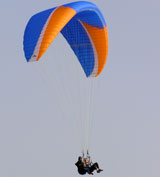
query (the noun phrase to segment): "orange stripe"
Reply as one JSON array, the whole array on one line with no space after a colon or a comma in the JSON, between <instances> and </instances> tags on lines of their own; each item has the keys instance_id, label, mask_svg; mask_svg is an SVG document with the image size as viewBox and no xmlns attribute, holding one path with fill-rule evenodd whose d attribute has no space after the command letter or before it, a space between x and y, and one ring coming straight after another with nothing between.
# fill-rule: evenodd
<instances>
[{"instance_id":1,"label":"orange stripe","mask_svg":"<svg viewBox=\"0 0 160 177\"><path fill-rule=\"evenodd\" d=\"M57 8L52 15L49 22L43 37L39 52L39 54L37 59L38 61L45 52L48 48L55 38L63 28L68 22L76 13L76 11L69 7L65 7L61 6Z\"/></svg>"},{"instance_id":2,"label":"orange stripe","mask_svg":"<svg viewBox=\"0 0 160 177\"><path fill-rule=\"evenodd\" d=\"M96 75L97 77L100 74L104 67L107 60L108 50L108 34L107 27L104 27L104 29L99 29L101 28L94 27L83 22L82 22L84 26L87 30L95 46L97 52L98 58L98 71Z\"/></svg>"}]
</instances>

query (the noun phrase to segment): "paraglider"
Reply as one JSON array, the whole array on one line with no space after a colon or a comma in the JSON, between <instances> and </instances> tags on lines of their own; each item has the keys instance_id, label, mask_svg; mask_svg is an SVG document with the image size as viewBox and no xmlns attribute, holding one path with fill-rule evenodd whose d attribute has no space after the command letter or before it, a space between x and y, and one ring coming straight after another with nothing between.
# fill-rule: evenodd
<instances>
[{"instance_id":1,"label":"paraglider","mask_svg":"<svg viewBox=\"0 0 160 177\"><path fill-rule=\"evenodd\" d=\"M28 62L38 61L43 55L56 37L60 32L66 40L76 56L83 70L86 77L91 78L97 77L102 71L105 65L107 59L108 51L108 35L107 26L103 16L101 12L96 5L90 2L84 1L77 1L49 9L36 14L32 16L27 25L24 33L24 37L23 44L25 57ZM89 155L86 159L84 158L79 158L79 160L76 164L79 170L81 166L85 167L86 172L91 174L96 169L98 173L103 170L99 169L98 163L93 164L89 162L88 166L84 161L89 160ZM83 114L86 116L86 122L88 117L90 117L89 108L84 109L89 111ZM88 146L88 142L82 147L82 152L84 152L84 146L86 146L87 153L89 149ZM88 137L85 137L86 141L88 141ZM82 102L82 108L84 103L86 102ZM88 93L89 97L92 94ZM82 163L82 159L83 159L83 166ZM91 100L91 98L88 99ZM90 107L90 105L87 106Z\"/></svg>"}]
</instances>

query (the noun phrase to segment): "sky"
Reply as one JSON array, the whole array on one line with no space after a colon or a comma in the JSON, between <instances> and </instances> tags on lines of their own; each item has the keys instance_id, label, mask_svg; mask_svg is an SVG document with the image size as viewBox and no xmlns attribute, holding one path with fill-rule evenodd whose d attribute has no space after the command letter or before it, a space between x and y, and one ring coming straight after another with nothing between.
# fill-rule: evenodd
<instances>
[{"instance_id":1,"label":"sky","mask_svg":"<svg viewBox=\"0 0 160 177\"><path fill-rule=\"evenodd\" d=\"M107 63L100 77L96 78L94 89L91 144L90 148L93 161L98 161L101 167L104 171L100 174L94 174L104 177L160 177L160 68L160 25L159 21L160 13L160 2L157 0L136 0L132 1L126 0L95 0L91 2L96 4L102 12L107 23L109 36L109 51ZM1 61L0 68L0 176L7 177L48 177L67 176L74 177L79 176L76 170L75 162L80 154L79 141L77 141L73 118L66 115L70 108L63 96L56 86L59 83L58 76L51 78L50 84L39 68L43 67L43 61L38 65L27 63L24 56L23 49L23 36L25 27L30 17L37 12L70 2L69 0L31 0L25 1L15 0L13 1L2 1L0 8L0 19L1 23L0 34L0 57ZM61 35L59 35L55 40L46 53L43 58L49 58L45 65L50 72L56 74L58 70L53 62L66 61L66 58L71 61L75 56ZM64 101L64 114L57 105ZM71 81L65 75L66 80L65 85Z\"/></svg>"}]
</instances>

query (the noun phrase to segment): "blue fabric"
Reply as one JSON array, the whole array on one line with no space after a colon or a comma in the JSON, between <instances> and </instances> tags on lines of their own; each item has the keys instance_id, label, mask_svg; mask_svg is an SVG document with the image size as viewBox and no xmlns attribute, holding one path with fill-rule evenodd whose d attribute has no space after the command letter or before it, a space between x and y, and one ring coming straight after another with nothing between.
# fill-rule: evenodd
<instances>
[{"instance_id":1,"label":"blue fabric","mask_svg":"<svg viewBox=\"0 0 160 177\"><path fill-rule=\"evenodd\" d=\"M63 5L65 7L69 7L73 9L78 13L78 12L86 9L87 8L96 8L96 4L95 6L93 3L85 1L76 1L78 2L74 2Z\"/></svg>"},{"instance_id":2,"label":"blue fabric","mask_svg":"<svg viewBox=\"0 0 160 177\"><path fill-rule=\"evenodd\" d=\"M44 25L45 25L45 23L49 16L55 8L54 8L47 10L39 13L33 16L32 16L27 25L24 33L24 39L23 43L25 56L28 62L31 57L35 48L37 42L42 30Z\"/></svg>"},{"instance_id":3,"label":"blue fabric","mask_svg":"<svg viewBox=\"0 0 160 177\"><path fill-rule=\"evenodd\" d=\"M74 17L63 29L61 32L65 38L76 55L87 77L92 73L94 66L94 56L93 49L91 43L91 42L87 34L79 21Z\"/></svg>"},{"instance_id":4,"label":"blue fabric","mask_svg":"<svg viewBox=\"0 0 160 177\"><path fill-rule=\"evenodd\" d=\"M83 11L79 13L76 15L77 19L79 19L84 22L91 26L103 29L104 27L104 21L101 20L95 11L90 11L87 10Z\"/></svg>"},{"instance_id":5,"label":"blue fabric","mask_svg":"<svg viewBox=\"0 0 160 177\"><path fill-rule=\"evenodd\" d=\"M73 2L68 4L62 5L65 7L69 7L73 9L78 13L76 14L80 13L81 15L81 18L80 15L79 14L79 19L80 17L81 19L82 17L84 22L95 27L103 28L105 24L106 27L106 23L102 14L96 5L90 2L84 1L76 1L78 2Z\"/></svg>"}]
</instances>

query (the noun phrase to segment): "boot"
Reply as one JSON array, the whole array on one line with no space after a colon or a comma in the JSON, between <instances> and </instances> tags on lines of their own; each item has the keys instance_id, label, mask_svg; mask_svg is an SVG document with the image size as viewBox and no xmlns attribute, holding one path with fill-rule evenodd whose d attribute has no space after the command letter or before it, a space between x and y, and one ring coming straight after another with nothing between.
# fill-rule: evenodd
<instances>
[{"instance_id":1,"label":"boot","mask_svg":"<svg viewBox=\"0 0 160 177\"><path fill-rule=\"evenodd\" d=\"M99 173L104 170L101 169L99 169L98 168L97 173Z\"/></svg>"}]
</instances>

